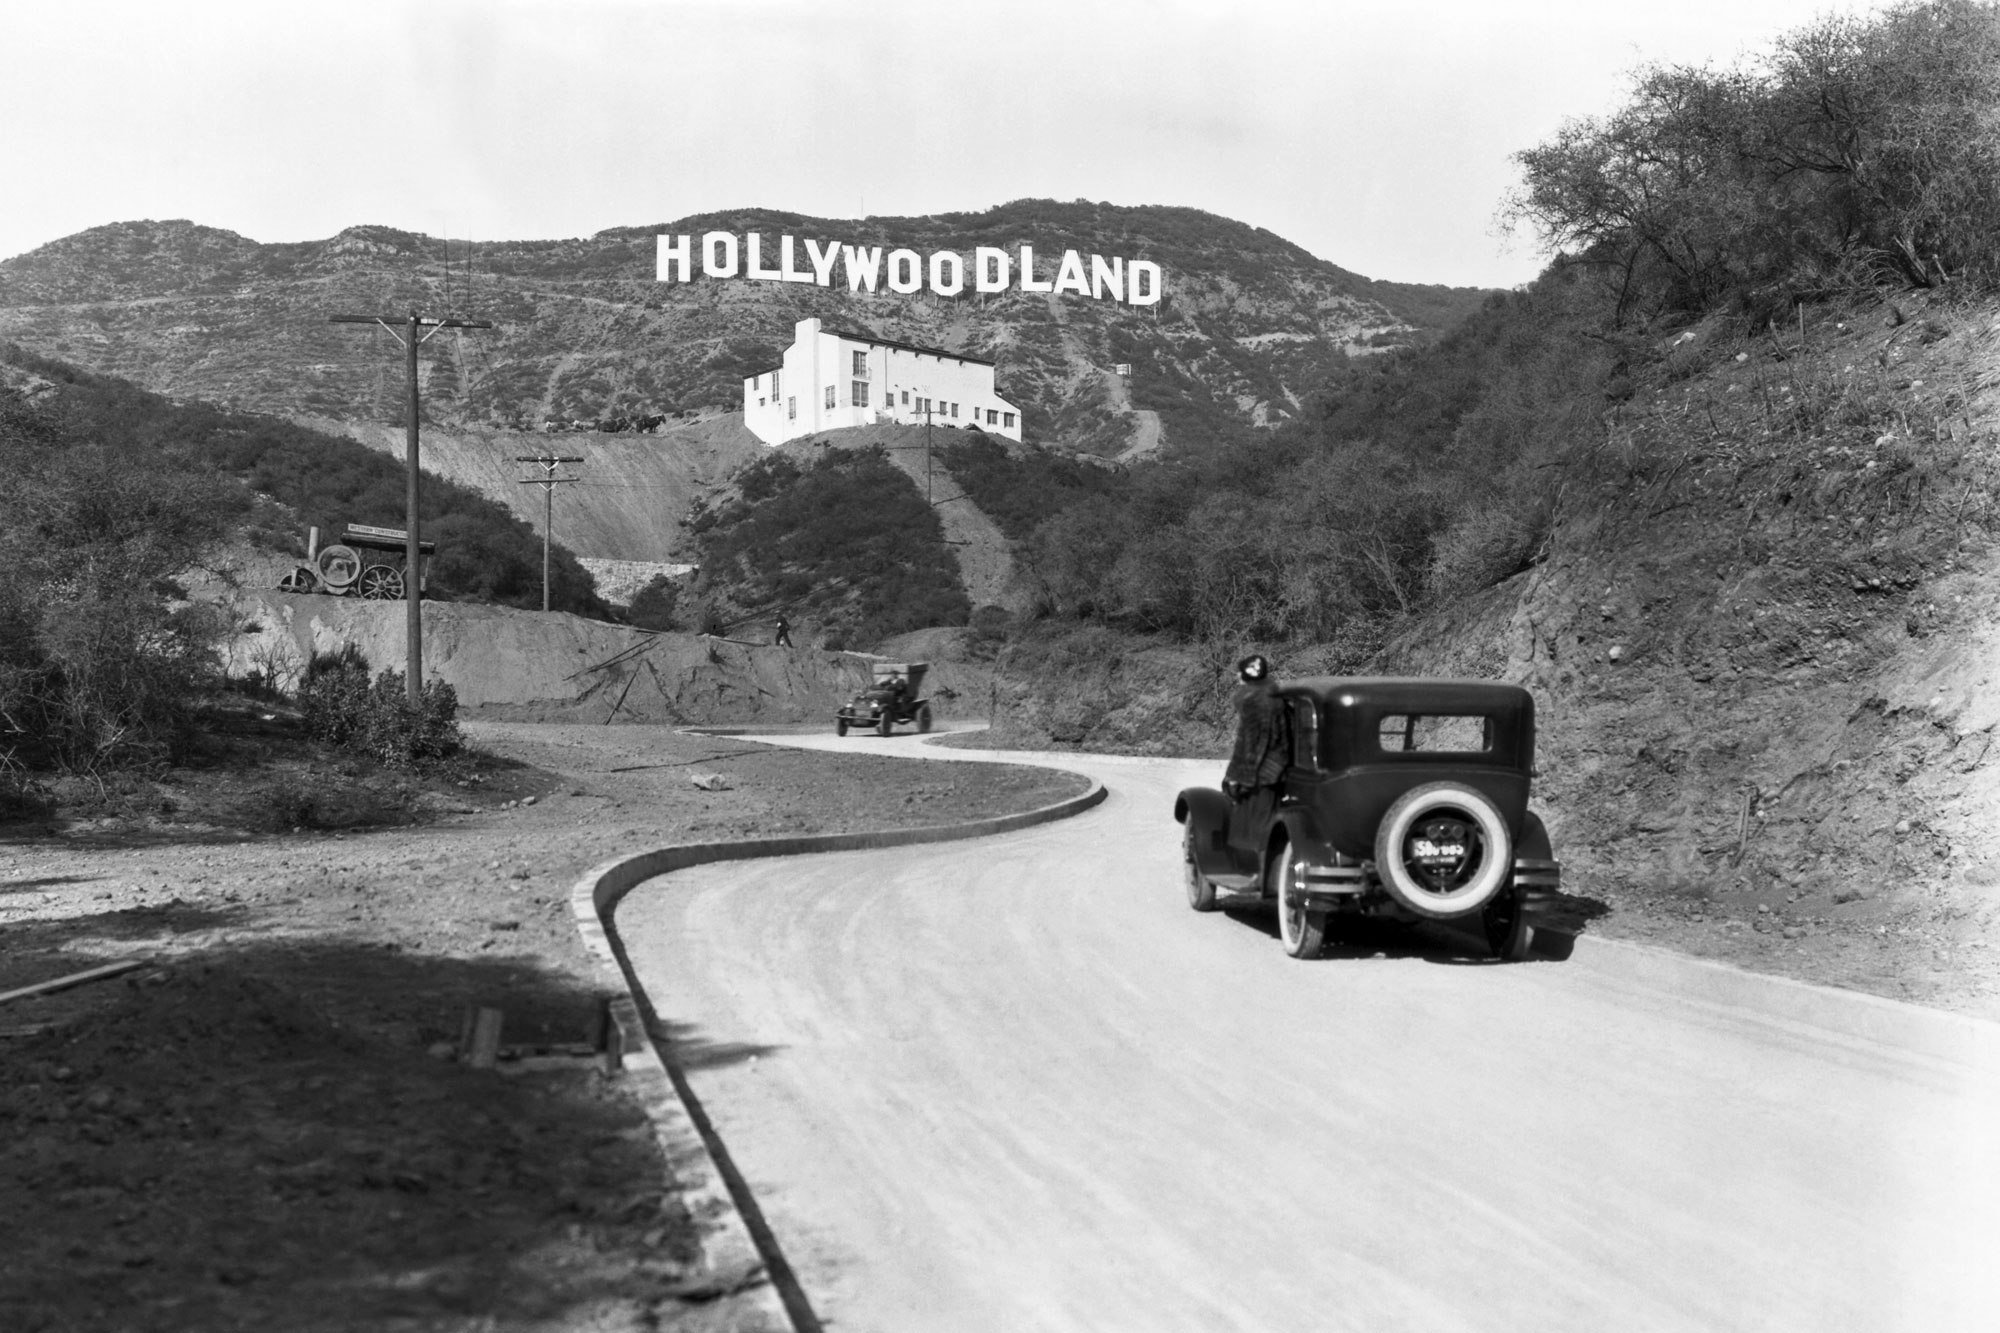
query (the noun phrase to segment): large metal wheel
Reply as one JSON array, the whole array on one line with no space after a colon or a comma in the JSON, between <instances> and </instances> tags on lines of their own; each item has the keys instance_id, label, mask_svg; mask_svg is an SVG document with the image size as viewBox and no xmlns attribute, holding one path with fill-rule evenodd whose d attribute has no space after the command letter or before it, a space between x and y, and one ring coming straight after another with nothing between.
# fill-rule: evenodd
<instances>
[{"instance_id":1,"label":"large metal wheel","mask_svg":"<svg viewBox=\"0 0 2000 1333\"><path fill-rule=\"evenodd\" d=\"M1390 806L1379 825L1375 845L1377 868L1384 887L1403 906L1422 917L1433 919L1464 917L1484 907L1504 887L1513 870L1512 838L1496 805L1478 790L1459 782L1434 782L1412 788Z\"/></svg>"},{"instance_id":2,"label":"large metal wheel","mask_svg":"<svg viewBox=\"0 0 2000 1333\"><path fill-rule=\"evenodd\" d=\"M1288 844L1282 842L1273 851L1269 873L1274 881L1281 941L1288 956L1300 959L1317 958L1322 951L1326 932L1326 913L1305 907L1298 880L1298 864Z\"/></svg>"},{"instance_id":3,"label":"large metal wheel","mask_svg":"<svg viewBox=\"0 0 2000 1333\"><path fill-rule=\"evenodd\" d=\"M1200 868L1196 854L1196 833L1194 816L1191 811L1184 827L1183 839L1184 881L1189 906L1196 912L1212 912L1217 908L1217 893L1214 885Z\"/></svg>"},{"instance_id":4,"label":"large metal wheel","mask_svg":"<svg viewBox=\"0 0 2000 1333\"><path fill-rule=\"evenodd\" d=\"M276 586L278 590L298 594L308 594L314 592L317 587L317 579L312 569L303 565L294 568L281 578Z\"/></svg>"},{"instance_id":5,"label":"large metal wheel","mask_svg":"<svg viewBox=\"0 0 2000 1333\"><path fill-rule=\"evenodd\" d=\"M363 561L357 550L342 544L333 544L319 549L314 561L314 568L321 582L328 590L343 594L351 590L362 574Z\"/></svg>"},{"instance_id":6,"label":"large metal wheel","mask_svg":"<svg viewBox=\"0 0 2000 1333\"><path fill-rule=\"evenodd\" d=\"M1503 961L1512 962L1526 961L1532 949L1533 931L1526 918L1520 889L1511 887L1493 898L1482 911L1482 925L1487 942L1494 955Z\"/></svg>"},{"instance_id":7,"label":"large metal wheel","mask_svg":"<svg viewBox=\"0 0 2000 1333\"><path fill-rule=\"evenodd\" d=\"M394 567L376 563L363 569L358 582L358 589L362 597L373 600L401 600L404 595L404 581L401 572Z\"/></svg>"}]
</instances>

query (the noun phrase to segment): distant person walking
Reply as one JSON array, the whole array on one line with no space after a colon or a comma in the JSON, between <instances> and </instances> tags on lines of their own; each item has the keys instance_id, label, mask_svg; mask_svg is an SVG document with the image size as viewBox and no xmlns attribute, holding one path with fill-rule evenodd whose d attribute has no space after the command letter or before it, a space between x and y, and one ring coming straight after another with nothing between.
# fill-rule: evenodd
<instances>
[{"instance_id":1,"label":"distant person walking","mask_svg":"<svg viewBox=\"0 0 2000 1333\"><path fill-rule=\"evenodd\" d=\"M776 632L774 640L774 646L793 647L790 632L790 625L787 617L780 612L776 621Z\"/></svg>"}]
</instances>

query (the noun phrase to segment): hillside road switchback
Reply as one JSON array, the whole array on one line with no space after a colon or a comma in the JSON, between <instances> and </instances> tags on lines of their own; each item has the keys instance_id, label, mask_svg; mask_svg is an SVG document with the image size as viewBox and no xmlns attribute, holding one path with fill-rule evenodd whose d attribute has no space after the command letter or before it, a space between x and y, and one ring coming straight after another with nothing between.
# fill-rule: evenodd
<instances>
[{"instance_id":1,"label":"hillside road switchback","mask_svg":"<svg viewBox=\"0 0 2000 1333\"><path fill-rule=\"evenodd\" d=\"M1861 995L1814 988L1585 936L1566 959L1494 964L1471 939L1383 932L1307 963L1283 955L1269 912L1191 913L1182 895L1174 791L1218 779L1220 763L1007 753L1007 762L1046 762L1099 778L1111 793L1093 812L1023 832L959 843L703 866L642 884L617 910L621 937L690 1083L818 1315L831 1329L898 1330L1245 1330L1937 1330L1989 1328L2000 1292L2000 1027ZM964 760L913 736L836 738L828 730L781 743Z\"/></svg>"}]
</instances>

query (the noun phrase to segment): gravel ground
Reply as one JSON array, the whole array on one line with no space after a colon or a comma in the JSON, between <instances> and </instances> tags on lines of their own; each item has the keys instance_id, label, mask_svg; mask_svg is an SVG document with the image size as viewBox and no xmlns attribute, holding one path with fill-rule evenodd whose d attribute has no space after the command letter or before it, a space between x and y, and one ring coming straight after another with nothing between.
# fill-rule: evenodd
<instances>
[{"instance_id":1,"label":"gravel ground","mask_svg":"<svg viewBox=\"0 0 2000 1333\"><path fill-rule=\"evenodd\" d=\"M305 747L268 716L218 745L208 765L68 796L55 819L0 828L0 992L120 961L143 964L122 976L0 1006L0 1326L10 1330L345 1330L740 1329L757 1327L746 1303L703 1285L690 1228L642 1114L589 1052L603 990L570 921L567 888L587 868L619 853L684 841L942 823L1033 808L1083 789L1061 773L792 752L652 727L469 723L467 734L484 756L418 782ZM505 1058L490 1071L459 1058L471 1008L503 1010Z\"/></svg>"}]
</instances>

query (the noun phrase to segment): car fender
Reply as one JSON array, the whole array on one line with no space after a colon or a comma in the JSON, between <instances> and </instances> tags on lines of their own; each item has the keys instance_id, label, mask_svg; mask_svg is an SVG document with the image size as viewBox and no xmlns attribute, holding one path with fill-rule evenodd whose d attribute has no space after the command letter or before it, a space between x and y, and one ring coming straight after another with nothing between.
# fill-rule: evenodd
<instances>
[{"instance_id":1,"label":"car fender","mask_svg":"<svg viewBox=\"0 0 2000 1333\"><path fill-rule=\"evenodd\" d=\"M1549 860L1555 860L1551 842L1544 823L1538 815L1531 811L1525 817L1516 842L1516 857Z\"/></svg>"},{"instance_id":2,"label":"car fender","mask_svg":"<svg viewBox=\"0 0 2000 1333\"><path fill-rule=\"evenodd\" d=\"M1232 802L1222 791L1212 788L1188 788L1177 794L1174 809L1175 821L1188 825L1193 831L1198 866L1207 874L1229 874L1242 872L1224 841Z\"/></svg>"},{"instance_id":3,"label":"car fender","mask_svg":"<svg viewBox=\"0 0 2000 1333\"><path fill-rule=\"evenodd\" d=\"M1338 854L1323 832L1311 808L1303 806L1280 807L1273 818L1271 830L1265 841L1265 859L1281 835L1305 860L1326 864L1334 863Z\"/></svg>"}]
</instances>

